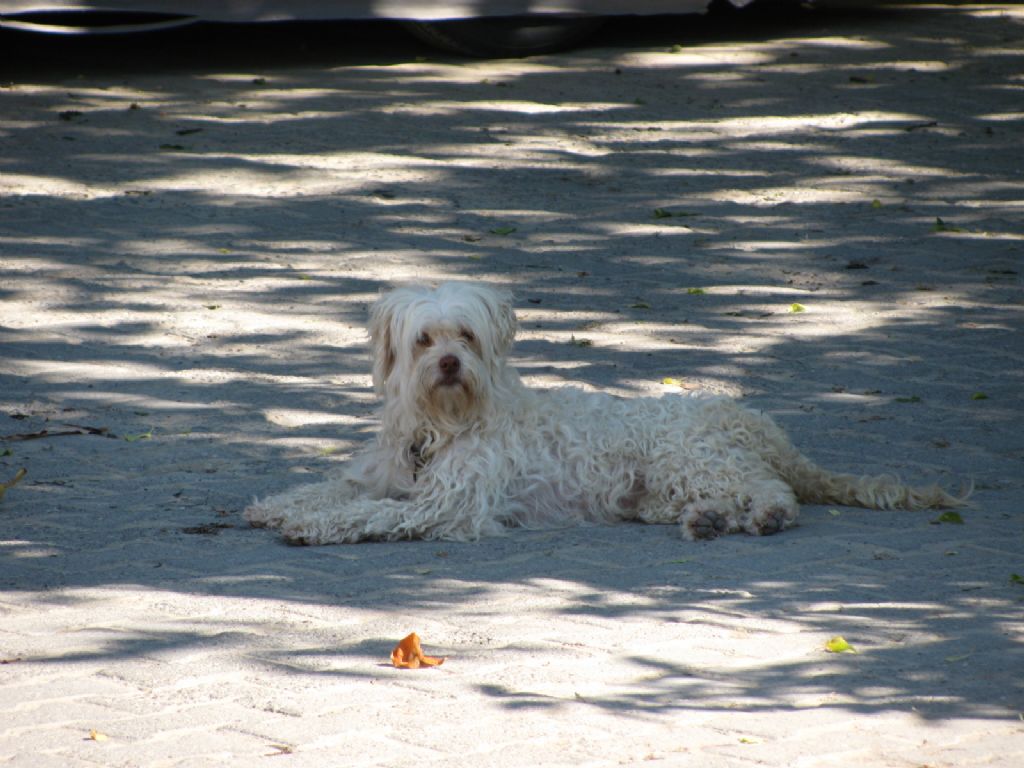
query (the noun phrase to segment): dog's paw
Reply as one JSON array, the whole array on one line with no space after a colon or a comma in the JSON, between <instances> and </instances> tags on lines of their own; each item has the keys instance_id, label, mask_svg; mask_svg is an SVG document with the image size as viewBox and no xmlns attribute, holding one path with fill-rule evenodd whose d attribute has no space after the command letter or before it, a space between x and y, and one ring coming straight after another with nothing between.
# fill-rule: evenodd
<instances>
[{"instance_id":1,"label":"dog's paw","mask_svg":"<svg viewBox=\"0 0 1024 768\"><path fill-rule=\"evenodd\" d=\"M316 546L328 544L345 543L348 539L334 531L322 530L318 527L305 524L293 524L284 526L281 530L282 537L287 544L294 546Z\"/></svg>"},{"instance_id":2,"label":"dog's paw","mask_svg":"<svg viewBox=\"0 0 1024 768\"><path fill-rule=\"evenodd\" d=\"M321 518L305 518L285 523L281 529L282 536L287 543L298 546L314 546L357 543L377 538L361 524L344 518Z\"/></svg>"},{"instance_id":3,"label":"dog's paw","mask_svg":"<svg viewBox=\"0 0 1024 768\"><path fill-rule=\"evenodd\" d=\"M789 511L785 509L776 507L767 510L752 521L753 533L764 536L771 535L781 532L789 525L790 519Z\"/></svg>"},{"instance_id":4,"label":"dog's paw","mask_svg":"<svg viewBox=\"0 0 1024 768\"><path fill-rule=\"evenodd\" d=\"M796 500L783 497L763 499L759 503L755 501L741 519L743 530L752 535L764 536L776 534L794 525L799 511Z\"/></svg>"},{"instance_id":5,"label":"dog's paw","mask_svg":"<svg viewBox=\"0 0 1024 768\"><path fill-rule=\"evenodd\" d=\"M243 510L243 517L253 528L277 528L283 523L285 516L283 512L267 504L263 501L254 501L250 506Z\"/></svg>"},{"instance_id":6,"label":"dog's paw","mask_svg":"<svg viewBox=\"0 0 1024 768\"><path fill-rule=\"evenodd\" d=\"M726 518L715 511L707 510L688 522L688 525L695 538L702 539L712 539L728 532L728 522Z\"/></svg>"},{"instance_id":7,"label":"dog's paw","mask_svg":"<svg viewBox=\"0 0 1024 768\"><path fill-rule=\"evenodd\" d=\"M729 532L729 522L727 517L714 508L702 506L688 510L681 520L684 534L689 538L696 540L710 540Z\"/></svg>"}]
</instances>

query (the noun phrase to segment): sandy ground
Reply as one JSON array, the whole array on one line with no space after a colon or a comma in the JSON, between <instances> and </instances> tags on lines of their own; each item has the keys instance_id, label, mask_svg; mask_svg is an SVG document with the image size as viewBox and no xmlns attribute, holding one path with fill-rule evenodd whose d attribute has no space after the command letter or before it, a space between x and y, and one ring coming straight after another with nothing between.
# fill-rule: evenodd
<instances>
[{"instance_id":1,"label":"sandy ground","mask_svg":"<svg viewBox=\"0 0 1024 768\"><path fill-rule=\"evenodd\" d=\"M0 764L20 766L687 766L1024 766L1024 401L1021 281L1024 223L1024 11L1020 5L936 5L749 20L682 19L616 24L585 49L521 61L465 62L429 51L388 26L324 25L253 30L202 30L105 44L0 36L0 255L0 481L28 472L0 503ZM522 532L473 544L407 543L292 549L240 519L246 500L330 470L375 426L362 326L370 300L390 283L454 277L486 281L514 289L523 324L515 360L538 387L575 382L625 395L699 388L731 393L776 415L810 456L841 471L897 471L913 481L975 482L975 503L958 524L925 514L805 507L801 527L777 537L684 543L673 528L637 526ZM386 663L393 643L412 630L447 663L437 669L399 672ZM823 646L841 634L859 653L828 654Z\"/></svg>"}]
</instances>

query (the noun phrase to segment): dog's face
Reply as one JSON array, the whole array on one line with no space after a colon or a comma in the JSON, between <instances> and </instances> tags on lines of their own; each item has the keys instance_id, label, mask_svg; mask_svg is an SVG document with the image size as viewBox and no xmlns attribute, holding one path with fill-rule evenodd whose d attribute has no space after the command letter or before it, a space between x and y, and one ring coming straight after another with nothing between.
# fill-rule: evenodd
<instances>
[{"instance_id":1,"label":"dog's face","mask_svg":"<svg viewBox=\"0 0 1024 768\"><path fill-rule=\"evenodd\" d=\"M373 375L375 388L390 403L398 403L407 414L440 430L453 433L461 430L478 417L491 395L493 386L505 366L505 357L514 337L516 324L510 296L489 287L468 283L446 283L436 289L401 288L382 296L373 307L369 326L374 356Z\"/></svg>"}]
</instances>

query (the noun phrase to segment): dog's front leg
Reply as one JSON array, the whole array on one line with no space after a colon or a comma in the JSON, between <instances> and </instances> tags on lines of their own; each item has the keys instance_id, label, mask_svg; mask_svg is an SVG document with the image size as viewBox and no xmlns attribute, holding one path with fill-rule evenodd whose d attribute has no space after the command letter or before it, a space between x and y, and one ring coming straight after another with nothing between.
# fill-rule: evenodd
<instances>
[{"instance_id":1,"label":"dog's front leg","mask_svg":"<svg viewBox=\"0 0 1024 768\"><path fill-rule=\"evenodd\" d=\"M361 492L361 488L347 476L343 476L334 479L301 485L281 493L255 500L243 513L247 521L255 527L283 528L305 519L314 519L324 514L326 510L340 509L352 502Z\"/></svg>"},{"instance_id":2,"label":"dog's front leg","mask_svg":"<svg viewBox=\"0 0 1024 768\"><path fill-rule=\"evenodd\" d=\"M436 539L467 541L502 532L503 483L485 472L487 463L473 469L460 463L440 460L421 475L406 498L374 498L362 496L337 504L324 505L284 521L281 527L284 536L295 543L314 544L350 543L365 540Z\"/></svg>"},{"instance_id":3,"label":"dog's front leg","mask_svg":"<svg viewBox=\"0 0 1024 768\"><path fill-rule=\"evenodd\" d=\"M284 492L255 500L244 512L245 517L253 526L275 528L301 527L308 521L338 516L345 509L359 499L377 499L403 496L406 490L400 487L399 478L404 477L392 455L376 446L354 456L337 476L318 482L300 485Z\"/></svg>"},{"instance_id":4,"label":"dog's front leg","mask_svg":"<svg viewBox=\"0 0 1024 768\"><path fill-rule=\"evenodd\" d=\"M426 538L426 529L416 523L418 515L414 504L407 500L355 498L340 504L322 508L315 514L304 514L285 521L281 528L283 536L292 543L313 545L353 543L365 540L390 540L414 538Z\"/></svg>"},{"instance_id":5,"label":"dog's front leg","mask_svg":"<svg viewBox=\"0 0 1024 768\"><path fill-rule=\"evenodd\" d=\"M299 544L328 544L351 543L366 540L438 539L461 541L476 540L482 536L499 534L504 527L499 521L485 512L486 507L478 506L474 515L467 506L457 510L453 505L422 499L411 500L358 498L339 505L321 509L318 514L305 514L286 520L281 527L282 533L287 540Z\"/></svg>"}]
</instances>

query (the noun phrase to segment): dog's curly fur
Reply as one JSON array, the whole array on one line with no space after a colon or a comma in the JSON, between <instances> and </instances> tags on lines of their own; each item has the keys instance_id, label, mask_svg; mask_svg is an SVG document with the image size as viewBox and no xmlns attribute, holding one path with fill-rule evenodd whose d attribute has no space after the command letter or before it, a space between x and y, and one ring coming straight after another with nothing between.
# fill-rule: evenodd
<instances>
[{"instance_id":1,"label":"dog's curly fur","mask_svg":"<svg viewBox=\"0 0 1024 768\"><path fill-rule=\"evenodd\" d=\"M829 472L802 455L771 418L722 397L678 396L624 399L567 388L544 392L526 388L506 358L517 328L510 295L476 283L446 283L435 289L402 288L383 295L372 308L370 324L375 389L383 399L382 426L374 440L346 464L340 476L256 501L244 514L253 525L280 528L286 538L297 543L322 544L410 538L472 540L515 526L534 527L623 520L679 524L686 539L706 539L725 533L773 534L795 524L799 501L884 509L956 506L964 500L933 486L914 489L891 476L858 476Z\"/></svg>"}]
</instances>

